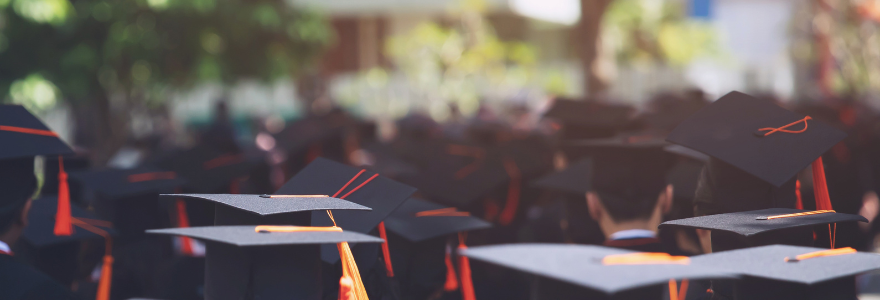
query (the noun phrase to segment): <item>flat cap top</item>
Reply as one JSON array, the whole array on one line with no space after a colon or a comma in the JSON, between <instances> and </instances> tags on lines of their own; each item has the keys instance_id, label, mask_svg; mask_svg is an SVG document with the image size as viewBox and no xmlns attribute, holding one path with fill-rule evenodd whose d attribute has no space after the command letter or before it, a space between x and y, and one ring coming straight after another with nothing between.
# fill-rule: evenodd
<instances>
[{"instance_id":1,"label":"flat cap top","mask_svg":"<svg viewBox=\"0 0 880 300\"><path fill-rule=\"evenodd\" d=\"M225 205L264 216L286 213L306 211L327 210L356 210L369 211L371 208L349 201L337 198L327 196L323 196L292 195L257 195L235 194L162 194L160 198L178 198L210 201L219 204Z\"/></svg>"},{"instance_id":2,"label":"flat cap top","mask_svg":"<svg viewBox=\"0 0 880 300\"><path fill-rule=\"evenodd\" d=\"M610 294L637 288L666 283L671 279L688 279L692 280L703 279L736 278L733 272L721 271L695 263L683 264L603 265L602 259L609 255L638 253L633 251L590 245L554 244L511 244L506 245L475 247L466 250L462 253L469 258L504 266L524 272L555 279Z\"/></svg>"},{"instance_id":3,"label":"flat cap top","mask_svg":"<svg viewBox=\"0 0 880 300\"><path fill-rule=\"evenodd\" d=\"M147 233L168 235L185 236L202 240L223 243L243 247L266 246L295 245L320 244L333 244L342 242L363 243L379 243L384 241L379 238L355 232L316 231L310 232L281 232L261 233L255 231L256 226L209 226L203 227L175 228L148 230Z\"/></svg>"}]
</instances>

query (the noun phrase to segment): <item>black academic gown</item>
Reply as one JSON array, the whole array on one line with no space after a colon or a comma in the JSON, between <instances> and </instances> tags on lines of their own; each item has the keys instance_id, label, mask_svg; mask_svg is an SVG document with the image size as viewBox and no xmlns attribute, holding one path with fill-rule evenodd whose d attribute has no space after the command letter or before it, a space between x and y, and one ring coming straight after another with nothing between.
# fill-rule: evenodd
<instances>
[{"instance_id":1,"label":"black academic gown","mask_svg":"<svg viewBox=\"0 0 880 300\"><path fill-rule=\"evenodd\" d=\"M68 290L44 274L41 273L28 265L16 260L11 255L0 254L0 300L58 300L79 299Z\"/></svg>"}]
</instances>

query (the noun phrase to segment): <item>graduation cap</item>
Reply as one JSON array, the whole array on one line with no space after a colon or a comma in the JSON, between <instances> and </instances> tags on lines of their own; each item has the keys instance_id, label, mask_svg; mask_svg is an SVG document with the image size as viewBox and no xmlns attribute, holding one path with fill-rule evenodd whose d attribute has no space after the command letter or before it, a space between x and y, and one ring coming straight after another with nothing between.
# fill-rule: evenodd
<instances>
[{"instance_id":1,"label":"graduation cap","mask_svg":"<svg viewBox=\"0 0 880 300\"><path fill-rule=\"evenodd\" d=\"M462 233L492 227L492 224L479 218L471 216L468 212L459 211L453 207L449 207L420 199L410 198L385 220L386 229L402 237L411 244L422 242L435 238L458 233L460 248L467 248L464 243L465 237ZM470 286L463 292L468 293L473 292L469 274L456 275L456 271L453 265L451 246L447 242L445 254L446 281L443 288L448 292L456 290L461 286ZM407 268L418 268L428 264L426 259L419 262L419 266L414 266L410 260L405 261ZM393 244L398 249L405 248L398 244ZM467 263L459 263L459 270ZM409 249L410 255L418 255ZM421 270L406 270L416 272Z\"/></svg>"},{"instance_id":2,"label":"graduation cap","mask_svg":"<svg viewBox=\"0 0 880 300\"><path fill-rule=\"evenodd\" d=\"M574 163L562 170L551 173L532 181L532 185L541 188L560 191L575 194L579 196L583 196L591 190L592 166L592 159L587 158Z\"/></svg>"},{"instance_id":3,"label":"graduation cap","mask_svg":"<svg viewBox=\"0 0 880 300\"><path fill-rule=\"evenodd\" d=\"M36 248L42 248L65 243L101 238L105 241L105 247L101 275L98 285L97 300L108 300L110 295L112 272L112 267L114 259L112 253L112 239L116 233L111 222L97 218L91 213L76 206L70 206L71 217L70 221L75 228L70 235L56 235L54 230L58 205L58 197L44 197L32 201L28 217L28 226L24 229L22 236L25 241Z\"/></svg>"},{"instance_id":4,"label":"graduation cap","mask_svg":"<svg viewBox=\"0 0 880 300\"><path fill-rule=\"evenodd\" d=\"M185 184L186 180L173 171L169 171L153 167L141 167L134 169L116 169L94 170L71 173L70 176L91 189L110 199L118 199L146 194L157 194L161 192L168 192Z\"/></svg>"},{"instance_id":5,"label":"graduation cap","mask_svg":"<svg viewBox=\"0 0 880 300\"><path fill-rule=\"evenodd\" d=\"M256 157L252 157L244 153L236 153L224 152L218 149L204 145L200 145L192 148L165 156L156 162L156 166L166 170L174 171L180 176L187 180L187 187L200 192L215 192L221 190L236 179L247 175L259 162ZM230 192L237 193L234 189L230 187Z\"/></svg>"},{"instance_id":6,"label":"graduation cap","mask_svg":"<svg viewBox=\"0 0 880 300\"><path fill-rule=\"evenodd\" d=\"M371 208L349 201L324 195L257 195L235 194L161 194L162 199L176 200L180 199L211 202L215 204L215 225L300 225L305 226L310 225L311 211L338 210L354 210L369 211ZM341 216L341 212L336 213Z\"/></svg>"},{"instance_id":7,"label":"graduation cap","mask_svg":"<svg viewBox=\"0 0 880 300\"><path fill-rule=\"evenodd\" d=\"M683 122L668 135L668 141L699 151L732 166L773 186L780 187L790 181L801 170L812 163L814 186L816 192L817 210L832 210L828 196L821 156L826 151L846 137L845 133L825 124L782 108L771 102L763 100L738 92L731 92L699 111Z\"/></svg>"},{"instance_id":8,"label":"graduation cap","mask_svg":"<svg viewBox=\"0 0 880 300\"><path fill-rule=\"evenodd\" d=\"M538 174L550 166L551 157L547 156L546 162L540 154L519 144L512 144L509 148L504 145L496 147L482 147L465 144L451 143L444 146L445 152L434 159L427 169L411 180L429 199L448 205L459 207L466 207L506 185L506 194L504 207L498 215L498 222L502 225L508 225L513 221L517 214L524 181L530 176Z\"/></svg>"},{"instance_id":9,"label":"graduation cap","mask_svg":"<svg viewBox=\"0 0 880 300\"><path fill-rule=\"evenodd\" d=\"M713 251L721 251L770 244L781 244L810 245L813 241L812 229L817 225L828 225L831 232L831 224L846 222L868 222L864 217L857 215L837 213L832 210L818 211L809 211L785 208L771 208L761 210L720 214L668 221L661 224L659 228L670 227L681 227L713 230L712 236Z\"/></svg>"},{"instance_id":10,"label":"graduation cap","mask_svg":"<svg viewBox=\"0 0 880 300\"><path fill-rule=\"evenodd\" d=\"M880 269L880 255L873 253L860 253L851 248L827 249L781 245L764 246L702 255L691 258L693 262L744 275L742 280L737 283L735 293L738 299L754 299L758 300L771 299L856 299L855 282L854 275Z\"/></svg>"},{"instance_id":11,"label":"graduation cap","mask_svg":"<svg viewBox=\"0 0 880 300\"><path fill-rule=\"evenodd\" d=\"M381 243L382 239L351 231L344 231L338 227L278 226L222 226L179 228L150 230L151 234L175 235L198 239L207 242L205 299L321 299L321 293L319 249L316 245L327 244L336 244L338 250L344 258L340 294L355 293L354 299L366 299L366 293L358 270L354 262L348 242L361 243Z\"/></svg>"},{"instance_id":12,"label":"graduation cap","mask_svg":"<svg viewBox=\"0 0 880 300\"><path fill-rule=\"evenodd\" d=\"M583 287L592 292L591 296L599 298L606 297L632 299L661 299L661 288L651 289L668 283L670 287L670 294L679 294L674 281L683 279L692 280L705 279L736 278L735 273L702 265L685 257L656 253L642 253L613 248L588 245L554 244L512 244L508 245L486 246L468 249L459 253L470 258L502 266L523 272L553 279Z\"/></svg>"},{"instance_id":13,"label":"graduation cap","mask_svg":"<svg viewBox=\"0 0 880 300\"><path fill-rule=\"evenodd\" d=\"M26 110L23 106L17 105L0 105L0 140L6 145L0 149L0 159L22 158L40 155L52 156L73 154L72 150L66 143L59 139L57 134L51 130L36 117Z\"/></svg>"},{"instance_id":14,"label":"graduation cap","mask_svg":"<svg viewBox=\"0 0 880 300\"><path fill-rule=\"evenodd\" d=\"M211 228L209 227L190 227L186 218L186 206L183 201L199 201L214 204L214 224L218 226L251 225L248 230L253 230L253 226L262 225L293 225L308 226L311 222L311 212L317 210L370 210L370 208L348 201L324 195L279 195L211 194L164 194L159 197L164 200L172 200L176 202L178 221L178 227L175 232L189 232L187 228ZM309 245L304 245L297 248L298 261L303 265L295 269L288 270L289 276L299 276L301 280L297 284L303 287L320 286L320 276L313 276L320 268L319 243L313 243ZM224 252L209 251L205 253L206 261L215 261L211 271L206 273L206 286L213 290L212 294L224 294L228 292L240 292L236 290L231 291L226 288L238 289L243 287L229 286L225 284L230 272L235 272L243 266L235 262L222 263ZM194 252L190 235L180 234L181 254L192 256ZM248 238L249 234L242 237L233 236L233 234L223 232L228 235L219 237L239 246L251 245L243 242L238 244L235 238ZM196 237L203 240L212 240L213 235Z\"/></svg>"},{"instance_id":15,"label":"graduation cap","mask_svg":"<svg viewBox=\"0 0 880 300\"><path fill-rule=\"evenodd\" d=\"M709 160L709 156L698 151L676 144L672 144L664 147L664 150L670 153L676 154L676 155L696 161L705 163Z\"/></svg>"},{"instance_id":16,"label":"graduation cap","mask_svg":"<svg viewBox=\"0 0 880 300\"><path fill-rule=\"evenodd\" d=\"M102 236L91 231L85 230L75 230L71 235L65 236L56 236L53 231L57 206L57 197L42 197L32 201L28 217L29 225L24 229L22 237L29 244L38 248L50 246L62 243L92 239L101 238ZM77 206L71 206L71 217L77 219L100 228L106 231L112 235L116 235L112 223L108 221L99 219L92 213Z\"/></svg>"},{"instance_id":17,"label":"graduation cap","mask_svg":"<svg viewBox=\"0 0 880 300\"><path fill-rule=\"evenodd\" d=\"M369 212L347 211L336 211L336 223L345 230L363 233L367 233L375 228L417 190L416 189L385 177L372 171L352 167L323 158L317 158L279 189L276 193L280 194L321 195L328 195L353 202L373 209ZM311 219L311 226L329 226L334 222L323 212L313 211ZM322 259L329 263L334 263L339 259L334 248L324 246L322 252ZM380 235L384 236L384 226L379 226Z\"/></svg>"},{"instance_id":18,"label":"graduation cap","mask_svg":"<svg viewBox=\"0 0 880 300\"><path fill-rule=\"evenodd\" d=\"M385 225L388 230L401 236L411 242L417 242L441 236L481 229L490 228L493 224L473 216L466 212L458 211L453 207L449 207L424 200L415 198L409 198L385 220Z\"/></svg>"},{"instance_id":19,"label":"graduation cap","mask_svg":"<svg viewBox=\"0 0 880 300\"><path fill-rule=\"evenodd\" d=\"M549 109L544 113L543 117L553 119L562 124L562 132L565 139L603 138L612 136L617 132L625 128L632 120L635 109L630 106L605 103L593 101L581 101L559 98L555 98Z\"/></svg>"},{"instance_id":20,"label":"graduation cap","mask_svg":"<svg viewBox=\"0 0 880 300\"><path fill-rule=\"evenodd\" d=\"M30 183L33 172L33 157L39 155L59 155L58 190L58 206L54 234L63 236L72 234L73 228L71 222L70 194L67 179L67 174L64 170L61 155L73 154L73 150L37 118L20 105L0 105L0 144L6 145L0 149L0 160L17 160L17 167L7 170L14 173L6 175L20 176L20 179L10 181L9 184L17 184L26 181L24 186L4 186L4 192L20 189L31 189ZM0 211L14 210L21 206L28 198L17 197L4 197L4 202ZM26 172L29 159L31 168ZM31 190L24 193L34 193Z\"/></svg>"}]
</instances>

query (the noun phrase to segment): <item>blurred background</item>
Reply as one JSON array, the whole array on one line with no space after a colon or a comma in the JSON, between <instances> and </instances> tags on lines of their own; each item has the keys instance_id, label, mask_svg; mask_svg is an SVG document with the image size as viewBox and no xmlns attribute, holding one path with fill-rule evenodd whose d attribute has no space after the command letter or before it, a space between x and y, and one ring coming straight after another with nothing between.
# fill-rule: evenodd
<instances>
[{"instance_id":1,"label":"blurred background","mask_svg":"<svg viewBox=\"0 0 880 300\"><path fill-rule=\"evenodd\" d=\"M0 103L24 105L77 150L77 157L64 158L67 171L128 171L145 166L176 171L189 181L183 193L272 193L318 156L368 169L419 188L418 196L462 209L501 225L486 234L471 235L471 246L521 241L601 244L606 238L590 216L583 195L556 194L526 183L577 162L587 154L562 151L570 140L611 137L621 133L665 134L710 101L736 90L775 102L846 131L850 136L824 155L832 198L839 212L863 215L873 222L840 229L840 244L876 252L880 247L880 196L880 9L880 0L124 0L0 0ZM213 224L213 206L165 207L146 201L102 209L100 190L90 195L72 186L73 201L106 216L116 224L130 222L132 241L159 245L143 237L143 229ZM703 160L675 170L676 204L669 220L693 216L692 200ZM695 231L676 231L663 238L690 255L704 252ZM484 288L509 294L495 299L525 297L528 284L507 284ZM880 295L880 274L859 278L860 293ZM57 186L57 160L38 160L38 170L45 167L46 187ZM168 270L192 280L192 297L154 297L166 299L201 299L201 275ZM77 270L78 279L91 278L96 259ZM153 295L159 289L146 285L128 296ZM806 198L811 190L809 175L801 174ZM462 181L459 170L484 171ZM142 267L139 251L131 251L131 261ZM230 168L228 172L212 170L217 162ZM182 265L185 270L205 272L197 265ZM481 167L484 156L493 162Z\"/></svg>"},{"instance_id":2,"label":"blurred background","mask_svg":"<svg viewBox=\"0 0 880 300\"><path fill-rule=\"evenodd\" d=\"M440 122L515 106L539 112L552 97L597 98L644 108L651 98L662 93L702 93L709 100L734 90L771 97L784 103L855 101L871 106L880 104L880 0L317 0L144 0L122 1L88 0L0 0L0 101L25 105L44 119L70 143L88 153L94 165L105 166L128 145L145 140L167 147L192 146L194 133L210 124L218 102L226 104L239 141L269 149L273 141L257 138L261 130L276 134L287 124L323 107L340 107L357 116L377 122L380 135L393 133L393 120L418 112Z\"/></svg>"}]
</instances>

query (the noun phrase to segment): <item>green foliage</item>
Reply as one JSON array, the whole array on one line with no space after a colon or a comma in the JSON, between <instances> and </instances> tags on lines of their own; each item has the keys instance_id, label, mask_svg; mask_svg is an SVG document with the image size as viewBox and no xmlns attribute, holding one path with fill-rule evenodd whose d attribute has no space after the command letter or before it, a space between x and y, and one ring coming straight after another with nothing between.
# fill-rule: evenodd
<instances>
[{"instance_id":1,"label":"green foliage","mask_svg":"<svg viewBox=\"0 0 880 300\"><path fill-rule=\"evenodd\" d=\"M612 52L619 63L632 64L650 64L658 62L668 63L674 65L683 65L698 57L718 55L720 53L714 31L708 24L689 19L683 14L684 10L682 1L641 0L616 0L610 5L603 18L602 37L603 46Z\"/></svg>"},{"instance_id":2,"label":"green foliage","mask_svg":"<svg viewBox=\"0 0 880 300\"><path fill-rule=\"evenodd\" d=\"M397 118L412 110L426 110L437 119L444 119L448 113L448 103L456 104L465 115L475 113L482 101L504 100L526 88L536 80L536 51L533 46L517 41L503 41L497 38L487 21L481 16L479 2L472 1L462 9L460 26L445 27L433 22L423 22L407 32L390 37L386 42L385 54L393 63L395 71L376 68L359 74L351 83L341 89L337 95L342 104L367 115Z\"/></svg>"},{"instance_id":3,"label":"green foliage","mask_svg":"<svg viewBox=\"0 0 880 300\"><path fill-rule=\"evenodd\" d=\"M182 87L205 80L231 82L241 78L275 79L294 75L310 65L330 41L331 30L323 16L312 12L292 9L284 0L143 0L121 1L97 0L4 0L0 0L0 13L5 22L0 25L0 84L0 93L9 92L14 83L37 74L57 86L60 100L83 101L113 92L121 92L131 98L143 98L162 94L147 92L165 87Z\"/></svg>"}]
</instances>

